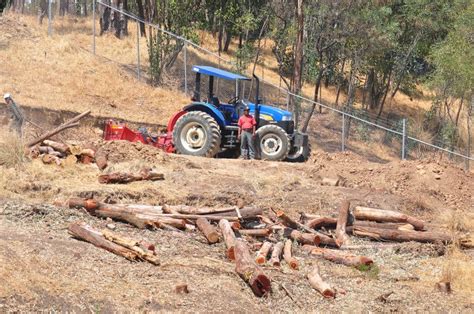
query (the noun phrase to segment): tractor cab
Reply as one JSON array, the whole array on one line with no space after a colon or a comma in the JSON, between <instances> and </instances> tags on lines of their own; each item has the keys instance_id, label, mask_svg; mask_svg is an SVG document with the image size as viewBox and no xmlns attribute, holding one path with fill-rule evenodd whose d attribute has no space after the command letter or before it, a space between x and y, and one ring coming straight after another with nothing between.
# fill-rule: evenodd
<instances>
[{"instance_id":1,"label":"tractor cab","mask_svg":"<svg viewBox=\"0 0 474 314\"><path fill-rule=\"evenodd\" d=\"M195 80L195 87L192 99L192 103L186 106L172 117L168 125L168 132L172 132L173 143L178 153L199 156L213 157L219 152L239 149L240 144L238 140L238 119L243 113L243 109L248 106L257 123L256 149L262 159L273 160L305 161L309 155L308 136L294 129L294 123L291 112L276 107L260 104L259 91L259 78L254 75L256 91L255 101L244 100L240 93L242 81L250 81L248 77L209 66L193 66L192 70L196 73ZM214 94L215 78L232 81L233 93L227 100L220 99ZM203 84L203 76L208 76L206 94L200 91Z\"/></svg>"}]
</instances>

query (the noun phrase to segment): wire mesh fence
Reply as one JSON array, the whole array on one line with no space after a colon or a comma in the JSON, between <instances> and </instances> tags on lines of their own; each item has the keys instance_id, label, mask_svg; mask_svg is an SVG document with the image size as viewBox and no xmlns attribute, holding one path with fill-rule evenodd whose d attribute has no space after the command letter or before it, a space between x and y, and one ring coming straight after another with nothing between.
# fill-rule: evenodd
<instances>
[{"instance_id":1,"label":"wire mesh fence","mask_svg":"<svg viewBox=\"0 0 474 314\"><path fill-rule=\"evenodd\" d=\"M91 1L89 10L90 22L83 25L92 37L90 51L107 62L115 63L139 80L152 84L160 85L183 93L192 98L195 85L193 65L206 65L234 72L245 72L237 62L186 39L101 0ZM291 93L282 84L265 80L262 66L260 90L261 102L289 110L289 104L299 104L298 124L300 128L314 105L316 110L308 125L307 131L314 144L328 152L349 150L365 156L370 160L384 162L396 156L403 158L421 158L435 154L440 158L444 156L457 163L463 163L468 169L470 161L474 160L470 151L458 148L437 138L419 139L415 129L403 116L380 117L367 111L350 107L334 107L327 104L319 103L305 97ZM254 81L243 81L237 85L232 81L217 78L214 83L214 93L221 102L227 102L236 95L236 88L245 99L255 100L256 88ZM32 5L26 5L23 13L37 15L46 19L50 16L48 32L53 34L64 32L64 25L55 25L54 21L60 18L59 1L49 1L49 6L45 13ZM114 28L110 25L106 28L102 19L106 9L113 18L111 23L119 22L124 24L123 30L126 35L114 33ZM201 94L205 100L209 86L207 80L201 80ZM111 37L117 37L121 40L110 41Z\"/></svg>"}]
</instances>

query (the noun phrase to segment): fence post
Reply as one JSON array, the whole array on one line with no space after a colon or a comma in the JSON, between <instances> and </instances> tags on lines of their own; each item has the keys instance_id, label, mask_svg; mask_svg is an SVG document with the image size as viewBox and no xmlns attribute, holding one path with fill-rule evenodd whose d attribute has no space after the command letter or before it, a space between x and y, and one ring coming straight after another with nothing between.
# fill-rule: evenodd
<instances>
[{"instance_id":1,"label":"fence post","mask_svg":"<svg viewBox=\"0 0 474 314\"><path fill-rule=\"evenodd\" d=\"M140 34L141 36L140 29L140 24L138 20L137 21L137 57L137 77L139 81L140 79Z\"/></svg>"},{"instance_id":2,"label":"fence post","mask_svg":"<svg viewBox=\"0 0 474 314\"><path fill-rule=\"evenodd\" d=\"M345 150L345 115L346 114L342 113L342 126L341 131L342 129L341 136L342 136L341 141L341 149L343 153Z\"/></svg>"},{"instance_id":3,"label":"fence post","mask_svg":"<svg viewBox=\"0 0 474 314\"><path fill-rule=\"evenodd\" d=\"M187 77L187 48L188 44L185 40L184 47L184 54L183 58L184 68L184 86L186 96L188 94Z\"/></svg>"},{"instance_id":4,"label":"fence post","mask_svg":"<svg viewBox=\"0 0 474 314\"><path fill-rule=\"evenodd\" d=\"M96 0L93 0L92 3L93 9L92 7L93 23L93 43L92 48L94 56L96 53Z\"/></svg>"},{"instance_id":5,"label":"fence post","mask_svg":"<svg viewBox=\"0 0 474 314\"><path fill-rule=\"evenodd\" d=\"M52 28L51 24L52 16L52 0L48 0L48 36L50 37L52 34Z\"/></svg>"},{"instance_id":6,"label":"fence post","mask_svg":"<svg viewBox=\"0 0 474 314\"><path fill-rule=\"evenodd\" d=\"M404 160L406 159L406 140L407 136L406 123L406 119L405 117L402 121L403 128L402 141L402 146L401 159Z\"/></svg>"}]
</instances>

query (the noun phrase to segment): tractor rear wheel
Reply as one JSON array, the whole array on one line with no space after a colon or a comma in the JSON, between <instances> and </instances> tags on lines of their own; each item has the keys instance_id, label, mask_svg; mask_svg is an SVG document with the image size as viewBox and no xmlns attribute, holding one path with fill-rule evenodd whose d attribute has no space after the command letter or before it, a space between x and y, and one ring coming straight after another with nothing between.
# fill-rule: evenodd
<instances>
[{"instance_id":1,"label":"tractor rear wheel","mask_svg":"<svg viewBox=\"0 0 474 314\"><path fill-rule=\"evenodd\" d=\"M214 118L202 111L190 111L178 119L173 130L173 142L177 152L181 154L208 157L213 157L220 151L221 137L220 129Z\"/></svg>"},{"instance_id":2,"label":"tractor rear wheel","mask_svg":"<svg viewBox=\"0 0 474 314\"><path fill-rule=\"evenodd\" d=\"M261 156L261 159L273 161L280 161L285 159L288 155L290 147L290 143L289 138L286 132L280 127L276 125L266 125L256 130L257 136L257 149Z\"/></svg>"}]
</instances>

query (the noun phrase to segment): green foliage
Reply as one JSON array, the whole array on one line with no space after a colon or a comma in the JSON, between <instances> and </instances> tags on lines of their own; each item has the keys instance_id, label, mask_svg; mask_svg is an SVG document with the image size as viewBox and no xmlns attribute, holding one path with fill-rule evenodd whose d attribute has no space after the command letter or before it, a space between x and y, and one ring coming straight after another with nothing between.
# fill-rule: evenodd
<instances>
[{"instance_id":1,"label":"green foliage","mask_svg":"<svg viewBox=\"0 0 474 314\"><path fill-rule=\"evenodd\" d=\"M356 267L358 270L366 274L367 278L376 280L379 279L380 269L376 264L372 264L368 265L360 265Z\"/></svg>"},{"instance_id":2,"label":"green foliage","mask_svg":"<svg viewBox=\"0 0 474 314\"><path fill-rule=\"evenodd\" d=\"M244 72L247 68L249 64L253 61L255 52L255 48L251 42L246 42L242 47L237 49L235 56L237 61L235 70L238 72Z\"/></svg>"},{"instance_id":3,"label":"green foliage","mask_svg":"<svg viewBox=\"0 0 474 314\"><path fill-rule=\"evenodd\" d=\"M442 146L445 147L449 148L454 147L458 138L458 134L456 125L454 123L450 122L445 122L447 123L443 123L441 129L439 133L440 141L442 142Z\"/></svg>"}]
</instances>

